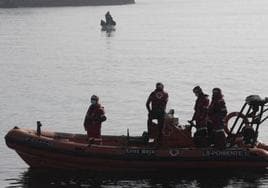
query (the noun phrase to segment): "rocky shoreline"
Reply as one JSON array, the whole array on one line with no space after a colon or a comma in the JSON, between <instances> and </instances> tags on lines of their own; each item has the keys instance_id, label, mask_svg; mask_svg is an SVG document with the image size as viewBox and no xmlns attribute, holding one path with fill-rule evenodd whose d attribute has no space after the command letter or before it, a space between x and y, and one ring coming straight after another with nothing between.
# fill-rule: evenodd
<instances>
[{"instance_id":1,"label":"rocky shoreline","mask_svg":"<svg viewBox=\"0 0 268 188\"><path fill-rule=\"evenodd\" d=\"M135 2L135 0L0 0L0 7L3 8L8 8L27 7L49 7L68 6L92 6L111 5L115 5L134 4Z\"/></svg>"}]
</instances>

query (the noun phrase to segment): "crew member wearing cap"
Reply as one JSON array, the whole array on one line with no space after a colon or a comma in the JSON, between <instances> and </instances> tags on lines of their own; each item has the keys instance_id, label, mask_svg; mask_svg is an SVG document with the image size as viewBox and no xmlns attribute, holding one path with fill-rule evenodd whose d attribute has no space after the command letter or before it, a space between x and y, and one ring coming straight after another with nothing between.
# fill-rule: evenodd
<instances>
[{"instance_id":1,"label":"crew member wearing cap","mask_svg":"<svg viewBox=\"0 0 268 188\"><path fill-rule=\"evenodd\" d=\"M222 92L220 88L214 88L212 91L212 100L210 105L208 111L209 120L213 127L214 131L214 141L215 147L219 148L220 149L224 149L226 142L226 137L224 131L224 119L227 114L227 110L225 102L223 98L223 96Z\"/></svg>"},{"instance_id":2,"label":"crew member wearing cap","mask_svg":"<svg viewBox=\"0 0 268 188\"><path fill-rule=\"evenodd\" d=\"M208 95L204 94L200 86L197 86L193 88L193 92L197 98L195 102L194 110L194 114L191 121L190 122L191 124L194 120L196 123L196 132L194 135L194 140L196 145L200 147L204 147L207 146L207 119L209 102Z\"/></svg>"},{"instance_id":3,"label":"crew member wearing cap","mask_svg":"<svg viewBox=\"0 0 268 188\"><path fill-rule=\"evenodd\" d=\"M95 95L92 95L91 98L91 105L90 105L85 118L84 123L84 127L87 132L88 137L91 138L100 138L101 136L101 123L105 121L106 119L104 108L100 105L99 101L99 97Z\"/></svg>"},{"instance_id":4,"label":"crew member wearing cap","mask_svg":"<svg viewBox=\"0 0 268 188\"><path fill-rule=\"evenodd\" d=\"M146 103L146 107L148 111L148 124L147 122L148 129L148 133L150 137L151 131L152 121L153 119L157 119L159 131L158 134L158 140L159 144L162 136L162 131L164 123L164 119L166 107L166 105L168 101L168 93L164 91L164 86L162 83L158 82L157 84L156 82L156 88L149 96Z\"/></svg>"}]
</instances>

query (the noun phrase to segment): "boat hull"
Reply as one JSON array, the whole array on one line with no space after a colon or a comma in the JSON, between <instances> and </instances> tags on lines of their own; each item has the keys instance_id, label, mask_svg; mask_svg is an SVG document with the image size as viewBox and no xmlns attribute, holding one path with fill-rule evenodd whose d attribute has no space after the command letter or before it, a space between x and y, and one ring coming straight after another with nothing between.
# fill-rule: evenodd
<instances>
[{"instance_id":1,"label":"boat hull","mask_svg":"<svg viewBox=\"0 0 268 188\"><path fill-rule=\"evenodd\" d=\"M109 31L107 32L111 31L115 31L115 26L113 25L102 25L101 28L102 31Z\"/></svg>"},{"instance_id":2,"label":"boat hull","mask_svg":"<svg viewBox=\"0 0 268 188\"><path fill-rule=\"evenodd\" d=\"M12 129L6 136L6 142L9 147L15 150L28 165L33 168L45 168L72 169L100 171L146 171L169 170L205 168L264 168L268 166L268 154L266 150L258 148L233 148L222 150L216 150L212 148L160 148L148 145L138 146L128 145L125 137L103 136L102 143L92 144L88 143L85 135L76 135L61 133L43 132L41 136L36 135L35 131L31 130L17 129ZM54 135L61 135L60 137Z\"/></svg>"}]
</instances>

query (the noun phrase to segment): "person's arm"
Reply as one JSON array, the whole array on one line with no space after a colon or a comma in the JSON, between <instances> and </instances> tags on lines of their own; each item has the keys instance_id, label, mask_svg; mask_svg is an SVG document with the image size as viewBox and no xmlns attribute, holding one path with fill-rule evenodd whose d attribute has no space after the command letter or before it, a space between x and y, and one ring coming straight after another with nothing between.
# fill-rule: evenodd
<instances>
[{"instance_id":1,"label":"person's arm","mask_svg":"<svg viewBox=\"0 0 268 188\"><path fill-rule=\"evenodd\" d=\"M151 110L150 106L151 100L151 95L152 95L151 93L147 100L146 105L146 107L149 113Z\"/></svg>"},{"instance_id":2,"label":"person's arm","mask_svg":"<svg viewBox=\"0 0 268 188\"><path fill-rule=\"evenodd\" d=\"M103 122L107 120L107 116L106 118L105 113L103 106L101 109L100 121Z\"/></svg>"},{"instance_id":3,"label":"person's arm","mask_svg":"<svg viewBox=\"0 0 268 188\"><path fill-rule=\"evenodd\" d=\"M221 100L219 104L220 108L220 113L224 118L227 114L227 110L226 105L224 100Z\"/></svg>"},{"instance_id":4,"label":"person's arm","mask_svg":"<svg viewBox=\"0 0 268 188\"><path fill-rule=\"evenodd\" d=\"M189 121L192 123L196 120L197 116L197 112L195 110L191 120Z\"/></svg>"},{"instance_id":5,"label":"person's arm","mask_svg":"<svg viewBox=\"0 0 268 188\"><path fill-rule=\"evenodd\" d=\"M196 120L197 112L196 113L197 105L197 100L195 103L194 109L194 113L191 120L188 122L192 122L191 123L195 120Z\"/></svg>"},{"instance_id":6,"label":"person's arm","mask_svg":"<svg viewBox=\"0 0 268 188\"><path fill-rule=\"evenodd\" d=\"M191 120L188 120L188 122L189 122L191 126L195 126L194 122L196 119L196 114L197 114L195 110Z\"/></svg>"},{"instance_id":7,"label":"person's arm","mask_svg":"<svg viewBox=\"0 0 268 188\"><path fill-rule=\"evenodd\" d=\"M105 115L104 109L102 106L99 110L99 114L97 118L96 117L96 121L98 121L100 123L104 122L105 120L106 122L106 118L107 119Z\"/></svg>"},{"instance_id":8,"label":"person's arm","mask_svg":"<svg viewBox=\"0 0 268 188\"><path fill-rule=\"evenodd\" d=\"M88 125L91 118L90 119L89 112L89 108L88 110L85 117L84 122L83 126L84 124L84 129L87 130L87 125Z\"/></svg>"},{"instance_id":9,"label":"person's arm","mask_svg":"<svg viewBox=\"0 0 268 188\"><path fill-rule=\"evenodd\" d=\"M165 106L167 104L169 97L168 93L166 93L165 102Z\"/></svg>"},{"instance_id":10,"label":"person's arm","mask_svg":"<svg viewBox=\"0 0 268 188\"><path fill-rule=\"evenodd\" d=\"M101 117L101 122L103 122L107 120L107 117L103 114Z\"/></svg>"},{"instance_id":11,"label":"person's arm","mask_svg":"<svg viewBox=\"0 0 268 188\"><path fill-rule=\"evenodd\" d=\"M206 96L203 101L202 108L200 109L202 114L205 115L207 115L208 114L209 100Z\"/></svg>"}]
</instances>

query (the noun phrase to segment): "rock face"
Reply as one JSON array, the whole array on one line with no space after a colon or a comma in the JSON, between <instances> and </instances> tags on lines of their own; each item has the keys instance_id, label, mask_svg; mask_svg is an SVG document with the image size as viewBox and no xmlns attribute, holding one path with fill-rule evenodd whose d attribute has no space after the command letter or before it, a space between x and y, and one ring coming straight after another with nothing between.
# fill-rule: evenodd
<instances>
[{"instance_id":1,"label":"rock face","mask_svg":"<svg viewBox=\"0 0 268 188\"><path fill-rule=\"evenodd\" d=\"M48 7L67 6L90 6L109 5L117 5L130 4L134 4L135 2L135 0L0 0L0 7L3 8L7 8L26 7Z\"/></svg>"}]
</instances>

